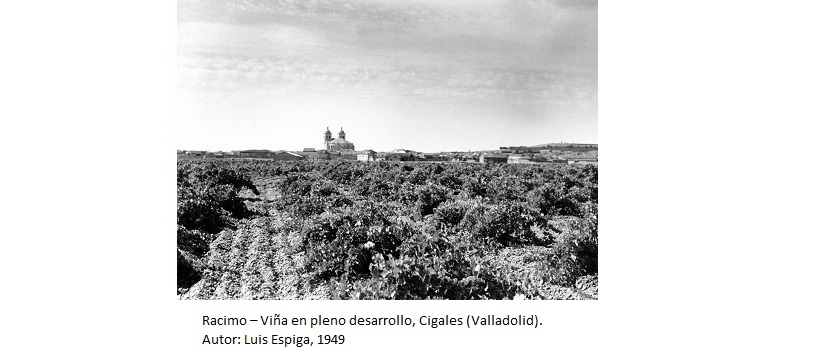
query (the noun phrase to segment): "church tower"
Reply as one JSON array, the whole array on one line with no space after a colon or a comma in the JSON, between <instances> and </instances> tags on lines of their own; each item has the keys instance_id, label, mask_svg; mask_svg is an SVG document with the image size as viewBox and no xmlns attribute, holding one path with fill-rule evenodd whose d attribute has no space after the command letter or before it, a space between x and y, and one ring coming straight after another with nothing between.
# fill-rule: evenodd
<instances>
[{"instance_id":1,"label":"church tower","mask_svg":"<svg viewBox=\"0 0 815 350\"><path fill-rule=\"evenodd\" d=\"M354 144L345 139L346 134L342 128L338 134L338 138L336 139L332 138L329 128L327 128L324 134L324 140L325 150L332 152L343 152L354 151Z\"/></svg>"},{"instance_id":2,"label":"church tower","mask_svg":"<svg viewBox=\"0 0 815 350\"><path fill-rule=\"evenodd\" d=\"M332 135L328 127L327 127L325 132L324 135L324 141L325 149L328 149L328 142L332 140Z\"/></svg>"}]
</instances>

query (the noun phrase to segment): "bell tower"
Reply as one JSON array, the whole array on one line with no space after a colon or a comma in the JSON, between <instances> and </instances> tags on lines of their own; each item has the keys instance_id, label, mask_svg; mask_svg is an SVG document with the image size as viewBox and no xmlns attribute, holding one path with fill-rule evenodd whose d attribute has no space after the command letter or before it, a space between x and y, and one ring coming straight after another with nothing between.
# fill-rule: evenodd
<instances>
[{"instance_id":1,"label":"bell tower","mask_svg":"<svg viewBox=\"0 0 815 350\"><path fill-rule=\"evenodd\" d=\"M345 133L342 129L342 128L341 126L341 130L339 133L338 132L339 138L344 140L345 138Z\"/></svg>"},{"instance_id":2,"label":"bell tower","mask_svg":"<svg viewBox=\"0 0 815 350\"><path fill-rule=\"evenodd\" d=\"M328 149L328 142L332 140L332 134L327 126L325 133L324 134L324 141L325 149Z\"/></svg>"}]
</instances>

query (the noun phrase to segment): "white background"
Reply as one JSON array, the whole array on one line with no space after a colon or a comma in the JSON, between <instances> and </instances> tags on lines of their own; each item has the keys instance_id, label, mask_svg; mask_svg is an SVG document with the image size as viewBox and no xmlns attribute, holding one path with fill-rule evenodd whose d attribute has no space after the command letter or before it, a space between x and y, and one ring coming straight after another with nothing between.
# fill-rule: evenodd
<instances>
[{"instance_id":1,"label":"white background","mask_svg":"<svg viewBox=\"0 0 815 350\"><path fill-rule=\"evenodd\" d=\"M802 1L762 1L602 2L600 8L600 232L600 301L387 302L177 301L175 293L174 128L175 2L48 1L0 4L0 75L3 159L2 244L2 307L0 348L83 348L90 349L197 348L203 333L219 334L199 326L201 315L331 315L374 314L444 315L537 313L545 319L546 329L481 331L432 329L388 332L341 330L353 344L344 348L607 348L638 349L667 348L813 348L812 267L812 133L815 101L812 5Z\"/></svg>"}]
</instances>

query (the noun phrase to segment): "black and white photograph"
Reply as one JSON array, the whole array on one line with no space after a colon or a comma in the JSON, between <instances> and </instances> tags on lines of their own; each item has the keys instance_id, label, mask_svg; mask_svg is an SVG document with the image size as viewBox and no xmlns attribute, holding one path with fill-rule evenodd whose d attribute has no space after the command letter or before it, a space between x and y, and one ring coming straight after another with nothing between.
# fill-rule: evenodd
<instances>
[{"instance_id":1,"label":"black and white photograph","mask_svg":"<svg viewBox=\"0 0 815 350\"><path fill-rule=\"evenodd\" d=\"M123 1L6 1L0 7L3 170L3 295L0 349L197 349L220 345L342 349L813 349L811 288L813 172L808 165L815 112L815 48L813 44L815 3L799 1L390 0L181 0Z\"/></svg>"},{"instance_id":2,"label":"black and white photograph","mask_svg":"<svg viewBox=\"0 0 815 350\"><path fill-rule=\"evenodd\" d=\"M596 0L481 0L459 1L403 0L179 0L177 4L177 170L177 300L598 300L598 4Z\"/></svg>"}]
</instances>

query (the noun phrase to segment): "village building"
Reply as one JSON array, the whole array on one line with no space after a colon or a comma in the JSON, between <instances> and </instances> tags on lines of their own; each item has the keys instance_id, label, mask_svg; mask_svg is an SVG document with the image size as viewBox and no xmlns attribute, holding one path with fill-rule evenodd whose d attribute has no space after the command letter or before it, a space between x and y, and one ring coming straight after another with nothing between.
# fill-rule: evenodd
<instances>
[{"instance_id":1,"label":"village building","mask_svg":"<svg viewBox=\"0 0 815 350\"><path fill-rule=\"evenodd\" d=\"M187 157L196 158L204 158L206 154L206 151L186 151L185 154Z\"/></svg>"},{"instance_id":2,"label":"village building","mask_svg":"<svg viewBox=\"0 0 815 350\"><path fill-rule=\"evenodd\" d=\"M375 158L377 153L375 151L371 150L366 150L357 154L357 160L366 162L375 161Z\"/></svg>"},{"instance_id":3,"label":"village building","mask_svg":"<svg viewBox=\"0 0 815 350\"><path fill-rule=\"evenodd\" d=\"M414 153L412 151L404 149L396 149L391 152L387 153L379 153L377 156L377 160L394 161L414 161L415 159Z\"/></svg>"},{"instance_id":4,"label":"village building","mask_svg":"<svg viewBox=\"0 0 815 350\"><path fill-rule=\"evenodd\" d=\"M354 144L346 140L346 135L342 128L338 135L337 139L332 138L332 134L327 126L327 128L324 134L324 144L325 150L330 152L353 151L354 149Z\"/></svg>"},{"instance_id":5,"label":"village building","mask_svg":"<svg viewBox=\"0 0 815 350\"><path fill-rule=\"evenodd\" d=\"M532 163L532 159L531 158L524 155L512 154L514 155L509 155L507 158L507 163L514 164L527 164Z\"/></svg>"},{"instance_id":6,"label":"village building","mask_svg":"<svg viewBox=\"0 0 815 350\"><path fill-rule=\"evenodd\" d=\"M507 163L507 159L508 159L507 155L503 154L485 153L483 153L479 155L479 162L482 163Z\"/></svg>"},{"instance_id":7,"label":"village building","mask_svg":"<svg viewBox=\"0 0 815 350\"><path fill-rule=\"evenodd\" d=\"M447 157L441 154L437 153L421 153L416 156L416 160L419 161L430 161L434 162L443 161L447 161Z\"/></svg>"},{"instance_id":8,"label":"village building","mask_svg":"<svg viewBox=\"0 0 815 350\"><path fill-rule=\"evenodd\" d=\"M272 158L276 161L294 161L303 160L306 158L302 155L301 155L291 152L286 151L282 151L273 155Z\"/></svg>"},{"instance_id":9,"label":"village building","mask_svg":"<svg viewBox=\"0 0 815 350\"><path fill-rule=\"evenodd\" d=\"M274 154L272 151L268 150L245 150L241 151L235 151L237 152L239 157L242 158L272 158L273 154Z\"/></svg>"}]
</instances>

